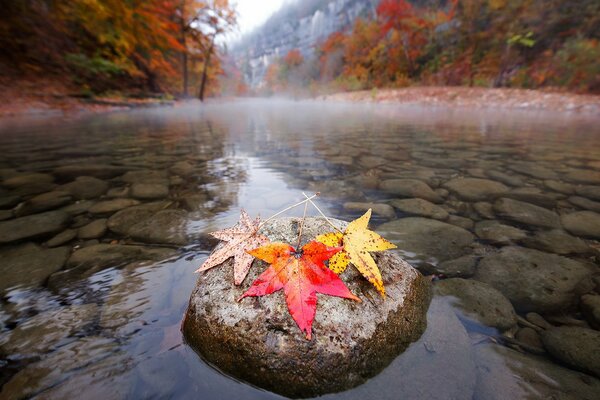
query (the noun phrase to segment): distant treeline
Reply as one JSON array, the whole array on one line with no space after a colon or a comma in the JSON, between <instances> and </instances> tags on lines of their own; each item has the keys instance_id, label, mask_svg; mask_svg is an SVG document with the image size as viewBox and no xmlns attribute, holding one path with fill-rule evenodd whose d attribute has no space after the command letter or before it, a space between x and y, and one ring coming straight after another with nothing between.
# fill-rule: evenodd
<instances>
[{"instance_id":1,"label":"distant treeline","mask_svg":"<svg viewBox=\"0 0 600 400\"><path fill-rule=\"evenodd\" d=\"M376 88L404 87L412 84L534 88L557 87L580 92L600 93L600 0L469 0L425 1L383 0L378 3L376 16L371 19L358 19L352 28L344 32L336 32L317 46L314 56L305 59L298 50L293 50L267 68L264 93L286 92L293 93L309 90L313 92L360 90Z\"/></svg>"},{"instance_id":2,"label":"distant treeline","mask_svg":"<svg viewBox=\"0 0 600 400\"><path fill-rule=\"evenodd\" d=\"M197 1L193 0L0 0L0 72L4 74L68 76L82 92L94 93L115 90L138 91L142 93L174 93L188 94L202 97L213 88L222 66L215 41L235 24L236 16L228 0Z\"/></svg>"}]
</instances>

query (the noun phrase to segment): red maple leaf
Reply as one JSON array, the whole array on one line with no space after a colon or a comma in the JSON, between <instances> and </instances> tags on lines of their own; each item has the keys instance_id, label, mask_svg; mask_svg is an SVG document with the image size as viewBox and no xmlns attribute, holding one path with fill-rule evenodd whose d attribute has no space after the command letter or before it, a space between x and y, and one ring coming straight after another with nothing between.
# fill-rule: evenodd
<instances>
[{"instance_id":1,"label":"red maple leaf","mask_svg":"<svg viewBox=\"0 0 600 400\"><path fill-rule=\"evenodd\" d=\"M354 300L360 302L360 299L353 295L338 276L324 265L324 261L328 259L343 248L339 247L330 247L315 241L310 241L298 253L290 244L278 243L273 243L247 252L271 265L257 278L249 289L238 300L251 296L262 296L271 294L283 288L289 312L301 330L306 333L306 338L311 340L312 324L316 313L317 299L316 293L320 293Z\"/></svg>"}]
</instances>

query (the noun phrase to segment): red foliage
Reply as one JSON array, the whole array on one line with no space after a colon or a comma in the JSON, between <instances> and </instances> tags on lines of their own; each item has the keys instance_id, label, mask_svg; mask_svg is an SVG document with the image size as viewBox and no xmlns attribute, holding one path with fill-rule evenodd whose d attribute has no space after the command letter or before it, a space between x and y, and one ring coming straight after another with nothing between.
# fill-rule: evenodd
<instances>
[{"instance_id":1,"label":"red foliage","mask_svg":"<svg viewBox=\"0 0 600 400\"><path fill-rule=\"evenodd\" d=\"M304 60L303 56L302 55L298 49L291 49L283 59L283 62L290 68L296 67L302 64Z\"/></svg>"},{"instance_id":2,"label":"red foliage","mask_svg":"<svg viewBox=\"0 0 600 400\"><path fill-rule=\"evenodd\" d=\"M279 243L274 243L249 251L250 254L270 264L269 268L262 273L240 299L251 296L265 296L284 289L288 309L292 317L309 340L311 339L312 325L316 313L317 299L317 292L324 294L360 301L357 297L353 295L338 276L324 265L324 262L340 251L342 247L329 247L314 240L303 246L298 254L289 244Z\"/></svg>"}]
</instances>

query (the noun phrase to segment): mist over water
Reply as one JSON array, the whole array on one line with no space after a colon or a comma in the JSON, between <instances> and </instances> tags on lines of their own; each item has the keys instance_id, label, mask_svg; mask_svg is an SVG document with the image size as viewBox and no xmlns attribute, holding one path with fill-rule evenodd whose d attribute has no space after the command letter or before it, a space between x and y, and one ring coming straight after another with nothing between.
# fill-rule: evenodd
<instances>
[{"instance_id":1,"label":"mist over water","mask_svg":"<svg viewBox=\"0 0 600 400\"><path fill-rule=\"evenodd\" d=\"M62 209L69 217L53 230L2 241L0 321L0 397L85 398L232 398L259 399L279 397L226 377L202 361L185 343L178 328L197 277L192 272L204 261L216 243L207 239L207 233L236 223L241 207L254 216L267 217L317 191L318 203L327 215L346 220L354 219L375 203L371 226L395 242L400 253L425 274L437 278L458 277L471 281L481 265L509 248L544 260L559 256L598 274L597 251L598 229L582 232L567 225L560 217L583 212L600 213L592 187L600 185L600 126L598 117L587 115L489 110L485 111L265 99L196 103L170 108L95 115L68 120L53 118L3 120L0 130L0 234L8 222ZM588 398L600 388L598 379L565 366L545 353L515 352L507 340L524 328L515 324L510 332L483 324L461 308L461 302L436 296L428 314L428 332L378 376L350 391L324 396L331 399L389 398L493 398L494 388L517 397L575 393L574 398ZM537 207L530 212L551 213L559 221L555 227L544 227L519 217L524 211L501 210L496 202L501 196ZM72 262L72 254L110 244L121 246L114 258L106 259L99 251L81 269ZM578 311L566 306L562 321L550 317L555 311L539 303L540 312L555 325L567 325L569 319L588 324ZM487 195L479 187L456 187L449 183L458 178L480 179L505 188ZM84 199L72 183L89 175L100 193ZM446 263L466 257L475 260L470 270L451 275ZM81 237L80 228L103 219L109 227L94 235ZM401 185L408 180L418 180L429 189L408 196ZM115 215L138 206L139 216L113 226ZM52 248L47 243L67 230L77 234ZM138 224L161 213L167 216L149 230ZM49 268L49 249L64 248L64 254L52 253L54 267ZM57 191L66 193L64 201L49 203ZM521 318L529 311L510 298ZM36 278L32 280L26 266L36 264ZM113 209L98 212L98 204L109 202ZM285 215L302 216L302 206ZM478 275L478 280L493 281L495 277ZM126 246L139 246L133 257ZM128 206L114 205L127 198Z\"/></svg>"}]
</instances>

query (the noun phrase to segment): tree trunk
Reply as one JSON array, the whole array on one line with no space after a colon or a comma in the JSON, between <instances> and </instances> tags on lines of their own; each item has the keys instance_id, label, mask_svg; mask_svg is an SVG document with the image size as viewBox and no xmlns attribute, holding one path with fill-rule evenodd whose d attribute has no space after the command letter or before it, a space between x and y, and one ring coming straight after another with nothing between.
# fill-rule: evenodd
<instances>
[{"instance_id":1,"label":"tree trunk","mask_svg":"<svg viewBox=\"0 0 600 400\"><path fill-rule=\"evenodd\" d=\"M207 52L206 52L203 69L202 76L201 84L198 97L200 101L204 101L204 97L207 79L208 68L214 45L215 38L214 34L211 39L210 45Z\"/></svg>"},{"instance_id":2,"label":"tree trunk","mask_svg":"<svg viewBox=\"0 0 600 400\"><path fill-rule=\"evenodd\" d=\"M181 43L183 47L182 56L182 64L183 86L183 96L187 98L188 96L188 56L187 49L186 32L187 28L186 23L185 7L186 3L185 0L182 0L180 5L181 9L180 31L181 35Z\"/></svg>"},{"instance_id":3,"label":"tree trunk","mask_svg":"<svg viewBox=\"0 0 600 400\"><path fill-rule=\"evenodd\" d=\"M183 74L183 96L187 98L188 96L188 59L187 52L184 51L182 54Z\"/></svg>"}]
</instances>

